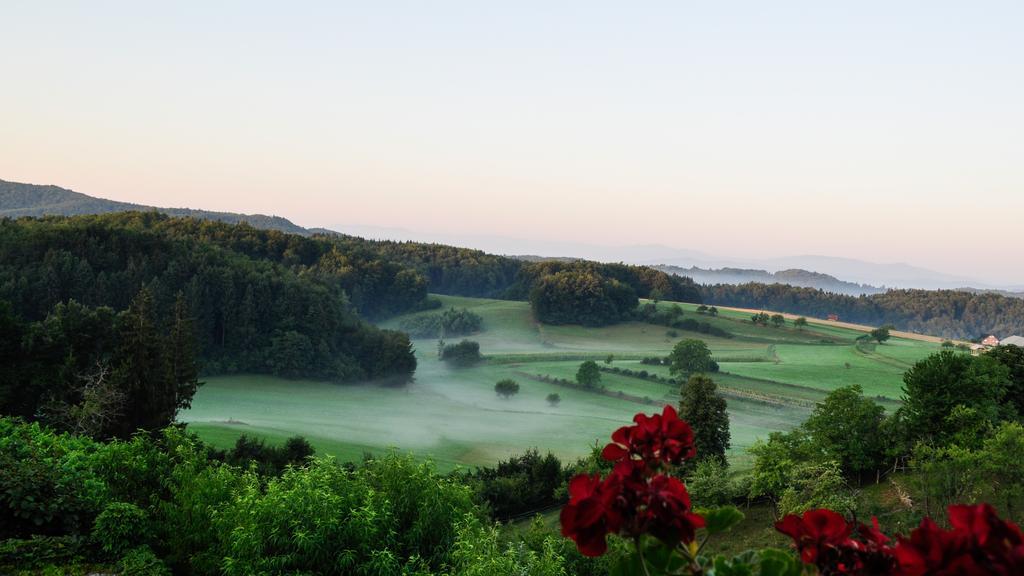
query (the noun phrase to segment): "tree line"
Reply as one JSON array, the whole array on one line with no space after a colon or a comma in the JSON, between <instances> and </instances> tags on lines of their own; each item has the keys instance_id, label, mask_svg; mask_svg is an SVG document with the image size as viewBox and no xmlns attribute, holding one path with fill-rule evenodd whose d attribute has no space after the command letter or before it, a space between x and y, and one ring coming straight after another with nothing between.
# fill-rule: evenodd
<instances>
[{"instance_id":1,"label":"tree line","mask_svg":"<svg viewBox=\"0 0 1024 576\"><path fill-rule=\"evenodd\" d=\"M897 329L957 338L972 339L991 334L1005 335L1024 334L1024 300L991 293L976 293L954 290L892 290L885 293L866 296L851 296L832 293L816 289L795 287L786 285L749 283L740 285L709 285L701 288L704 301L720 305L757 309L766 309L821 318L834 314L844 321L873 325L892 325Z\"/></svg>"},{"instance_id":2,"label":"tree line","mask_svg":"<svg viewBox=\"0 0 1024 576\"><path fill-rule=\"evenodd\" d=\"M347 249L367 251L416 271L426 278L431 291L440 294L530 301L539 321L555 324L605 325L631 318L639 298L700 303L700 289L688 278L669 274L650 267L576 260L550 260L532 261L488 254L481 251L442 245L408 242L374 241L340 235L332 240Z\"/></svg>"}]
</instances>

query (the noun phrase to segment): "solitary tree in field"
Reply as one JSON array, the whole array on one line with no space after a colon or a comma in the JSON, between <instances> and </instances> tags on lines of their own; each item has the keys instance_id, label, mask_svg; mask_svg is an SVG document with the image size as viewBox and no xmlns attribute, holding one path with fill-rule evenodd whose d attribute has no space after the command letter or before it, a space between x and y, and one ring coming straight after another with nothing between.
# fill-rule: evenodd
<instances>
[{"instance_id":1,"label":"solitary tree in field","mask_svg":"<svg viewBox=\"0 0 1024 576\"><path fill-rule=\"evenodd\" d=\"M890 330L886 327L881 327L875 329L870 332L870 337L875 340L879 343L882 343L890 339Z\"/></svg>"},{"instance_id":2,"label":"solitary tree in field","mask_svg":"<svg viewBox=\"0 0 1024 576\"><path fill-rule=\"evenodd\" d=\"M679 418L690 423L694 433L698 459L717 458L724 461L725 454L729 447L731 438L726 400L717 393L717 386L711 378L701 374L693 375L680 389Z\"/></svg>"},{"instance_id":3,"label":"solitary tree in field","mask_svg":"<svg viewBox=\"0 0 1024 576\"><path fill-rule=\"evenodd\" d=\"M595 387L599 384L601 377L600 369L596 362L592 361L586 361L581 364L576 375L576 379L578 383L587 388L591 388Z\"/></svg>"},{"instance_id":4,"label":"solitary tree in field","mask_svg":"<svg viewBox=\"0 0 1024 576\"><path fill-rule=\"evenodd\" d=\"M502 398L507 399L513 396L519 392L520 386L518 383L510 379L505 379L496 383L494 387L496 394Z\"/></svg>"},{"instance_id":5,"label":"solitary tree in field","mask_svg":"<svg viewBox=\"0 0 1024 576\"><path fill-rule=\"evenodd\" d=\"M777 328L785 325L785 318L781 313L772 315L770 320L773 326Z\"/></svg>"},{"instance_id":6,"label":"solitary tree in field","mask_svg":"<svg viewBox=\"0 0 1024 576\"><path fill-rule=\"evenodd\" d=\"M606 358L604 363L609 365L612 364L613 360L614 360L614 356L613 354L609 354Z\"/></svg>"},{"instance_id":7,"label":"solitary tree in field","mask_svg":"<svg viewBox=\"0 0 1024 576\"><path fill-rule=\"evenodd\" d=\"M559 404L561 399L559 394L555 393L550 393L552 394L547 395L546 400L550 406L555 407Z\"/></svg>"},{"instance_id":8,"label":"solitary tree in field","mask_svg":"<svg viewBox=\"0 0 1024 576\"><path fill-rule=\"evenodd\" d=\"M809 324L806 318L801 316L794 320L794 325L797 329L802 330Z\"/></svg>"},{"instance_id":9,"label":"solitary tree in field","mask_svg":"<svg viewBox=\"0 0 1024 576\"><path fill-rule=\"evenodd\" d=\"M668 358L670 366L670 374L687 377L693 374L710 371L711 366L711 353L704 341L696 339L684 339L677 343Z\"/></svg>"},{"instance_id":10,"label":"solitary tree in field","mask_svg":"<svg viewBox=\"0 0 1024 576\"><path fill-rule=\"evenodd\" d=\"M713 306L710 306L707 311L709 315L714 316L712 317L717 316L719 311L718 311L717 307Z\"/></svg>"},{"instance_id":11,"label":"solitary tree in field","mask_svg":"<svg viewBox=\"0 0 1024 576\"><path fill-rule=\"evenodd\" d=\"M701 304L701 305L697 307L697 312L701 314L705 314L708 310L708 306Z\"/></svg>"}]
</instances>

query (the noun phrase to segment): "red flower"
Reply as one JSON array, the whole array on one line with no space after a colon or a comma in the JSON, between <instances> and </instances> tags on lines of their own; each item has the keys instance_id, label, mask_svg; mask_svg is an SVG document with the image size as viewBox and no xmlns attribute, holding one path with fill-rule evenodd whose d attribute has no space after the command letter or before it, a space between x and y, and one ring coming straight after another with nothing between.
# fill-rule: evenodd
<instances>
[{"instance_id":1,"label":"red flower","mask_svg":"<svg viewBox=\"0 0 1024 576\"><path fill-rule=\"evenodd\" d=\"M621 479L613 474L603 481L597 473L592 476L578 475L571 480L569 486L570 501L562 510L560 516L563 535L574 540L581 553L587 556L600 556L607 551L606 534L618 532L620 521L612 507L621 486Z\"/></svg>"},{"instance_id":2,"label":"red flower","mask_svg":"<svg viewBox=\"0 0 1024 576\"><path fill-rule=\"evenodd\" d=\"M695 540L695 530L702 527L706 524L702 517L691 512L691 502L685 485L678 479L664 475L657 475L648 483L643 514L643 523L647 532L661 540L670 547L682 542L687 544Z\"/></svg>"},{"instance_id":3,"label":"red flower","mask_svg":"<svg viewBox=\"0 0 1024 576\"><path fill-rule=\"evenodd\" d=\"M694 435L690 426L678 418L677 412L670 406L665 406L663 413L650 416L641 413L634 416L635 425L622 427L615 431L612 436L613 443L607 444L601 455L608 461L619 461L636 457L652 466L659 462L675 465L695 456Z\"/></svg>"},{"instance_id":4,"label":"red flower","mask_svg":"<svg viewBox=\"0 0 1024 576\"><path fill-rule=\"evenodd\" d=\"M859 539L851 539L845 550L843 564L848 567L851 573L876 574L891 574L896 566L893 547L888 544L892 540L880 530L877 518L873 516L871 526L859 524L856 535Z\"/></svg>"},{"instance_id":5,"label":"red flower","mask_svg":"<svg viewBox=\"0 0 1024 576\"><path fill-rule=\"evenodd\" d=\"M973 543L991 556L1004 557L1009 551L1024 545L1024 536L1018 526L1012 522L1000 519L992 506L988 504L971 505L953 505L948 508L949 521L954 530L969 534Z\"/></svg>"},{"instance_id":6,"label":"red flower","mask_svg":"<svg viewBox=\"0 0 1024 576\"><path fill-rule=\"evenodd\" d=\"M777 530L793 539L803 561L810 564L817 564L821 559L837 557L840 549L849 543L852 530L844 518L837 513L826 509L816 509L805 512L802 517L790 514L774 525Z\"/></svg>"},{"instance_id":7,"label":"red flower","mask_svg":"<svg viewBox=\"0 0 1024 576\"><path fill-rule=\"evenodd\" d=\"M917 576L927 574L985 574L967 553L969 544L965 534L958 534L952 531L946 531L937 526L930 518L925 518L911 534L909 539L901 538L895 550L895 554L899 567L899 574L906 576Z\"/></svg>"},{"instance_id":8,"label":"red flower","mask_svg":"<svg viewBox=\"0 0 1024 576\"><path fill-rule=\"evenodd\" d=\"M988 503L971 506L950 506L948 510L952 530L943 530L930 519L924 519L918 528L912 532L909 539L901 538L895 550L901 575L916 576L925 574L948 575L958 574L969 575L982 574L1011 575L1024 573L1024 536L1014 523L1000 519L993 508Z\"/></svg>"}]
</instances>

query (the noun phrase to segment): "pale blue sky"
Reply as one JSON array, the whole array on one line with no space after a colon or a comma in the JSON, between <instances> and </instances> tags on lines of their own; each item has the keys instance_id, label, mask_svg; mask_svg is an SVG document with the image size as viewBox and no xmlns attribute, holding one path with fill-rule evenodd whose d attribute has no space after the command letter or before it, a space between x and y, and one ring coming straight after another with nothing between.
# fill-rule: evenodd
<instances>
[{"instance_id":1,"label":"pale blue sky","mask_svg":"<svg viewBox=\"0 0 1024 576\"><path fill-rule=\"evenodd\" d=\"M1024 5L1018 2L326 2L60 2L7 0L0 7L0 179L59 184L94 195L142 203L281 214L307 226L357 224L612 244L657 243L746 258L812 253L915 264L999 282L1024 283L1020 252L1024 190Z\"/></svg>"}]
</instances>

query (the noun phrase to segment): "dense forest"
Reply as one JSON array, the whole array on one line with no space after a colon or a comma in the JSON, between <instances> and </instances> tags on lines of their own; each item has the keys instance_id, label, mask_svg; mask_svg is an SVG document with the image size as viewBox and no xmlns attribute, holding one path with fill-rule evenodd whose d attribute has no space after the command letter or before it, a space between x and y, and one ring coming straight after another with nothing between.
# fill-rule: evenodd
<instances>
[{"instance_id":1,"label":"dense forest","mask_svg":"<svg viewBox=\"0 0 1024 576\"><path fill-rule=\"evenodd\" d=\"M810 288L802 288L785 285L748 283L741 285L720 284L701 288L705 301L712 304L779 311L822 318L835 313L843 321L873 325L891 324L899 329L954 338L978 338L990 333L1003 337L1014 334L1024 334L1024 300L995 294L950 290L894 290L881 294L857 297L837 294Z\"/></svg>"},{"instance_id":2,"label":"dense forest","mask_svg":"<svg viewBox=\"0 0 1024 576\"><path fill-rule=\"evenodd\" d=\"M193 320L198 358L207 372L264 372L290 376L324 377L340 381L410 375L416 366L407 335L375 328L359 318L357 310L367 316L400 312L423 305L427 284L417 273L364 254L343 251L326 239L315 239L217 222L172 218L154 213L123 213L98 216L0 220L0 300L9 303L12 316L23 322L44 322L60 304L74 302L88 308L106 307L116 312L125 310L144 287L151 296L154 318L169 318L180 293Z\"/></svg>"}]
</instances>

